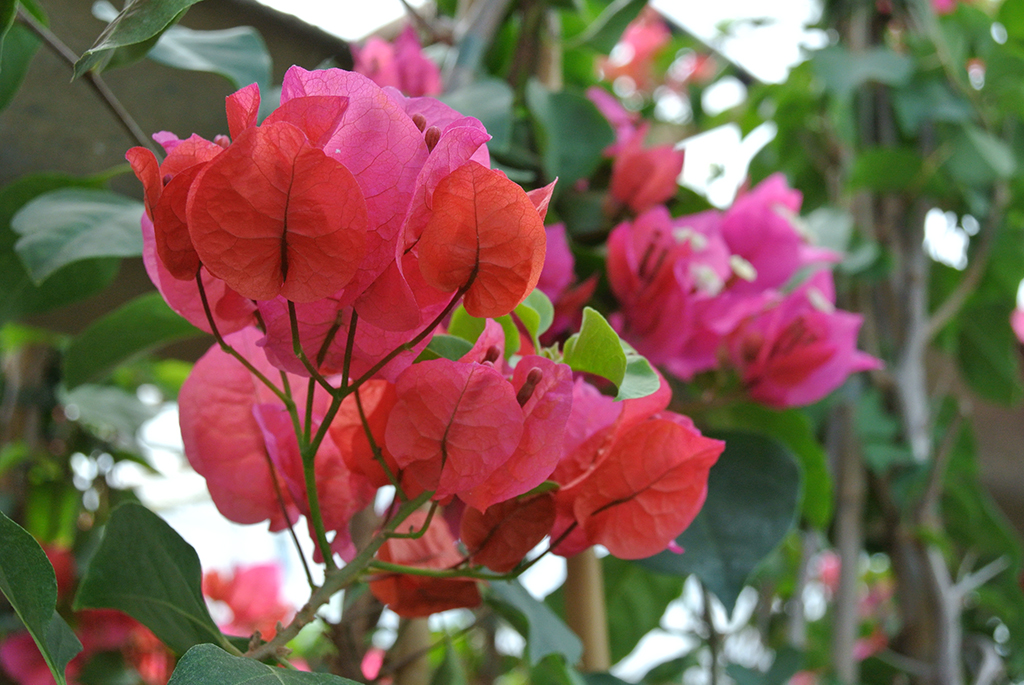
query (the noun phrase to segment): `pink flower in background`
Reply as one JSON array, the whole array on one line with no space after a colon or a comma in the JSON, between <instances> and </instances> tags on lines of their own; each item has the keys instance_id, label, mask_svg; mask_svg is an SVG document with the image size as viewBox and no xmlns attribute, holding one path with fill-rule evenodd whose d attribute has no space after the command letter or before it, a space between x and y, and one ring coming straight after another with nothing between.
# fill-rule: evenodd
<instances>
[{"instance_id":1,"label":"pink flower in background","mask_svg":"<svg viewBox=\"0 0 1024 685\"><path fill-rule=\"evenodd\" d=\"M668 44L672 34L664 20L653 8L645 7L634 21L628 25L609 57L599 61L598 67L603 79L612 82L624 77L631 81L634 89L644 91L651 91L655 84L654 61L659 51Z\"/></svg>"},{"instance_id":2,"label":"pink flower in background","mask_svg":"<svg viewBox=\"0 0 1024 685\"><path fill-rule=\"evenodd\" d=\"M610 187L611 194L618 202L627 205L632 212L639 214L673 197L678 189L678 179L683 167L684 151L671 145L661 145L654 147L645 147L644 140L648 126L642 126L632 137L617 147L614 157Z\"/></svg>"},{"instance_id":3,"label":"pink flower in background","mask_svg":"<svg viewBox=\"0 0 1024 685\"><path fill-rule=\"evenodd\" d=\"M592 86L585 91L587 96L613 128L617 141L605 149L604 154L608 156L613 156L620 146L634 137L640 116L639 112L633 112L626 109L618 98L602 88L597 86Z\"/></svg>"},{"instance_id":4,"label":"pink flower in background","mask_svg":"<svg viewBox=\"0 0 1024 685\"><path fill-rule=\"evenodd\" d=\"M1010 320L1011 326L1019 342L1024 346L1024 309L1018 307L1012 312Z\"/></svg>"},{"instance_id":5,"label":"pink flower in background","mask_svg":"<svg viewBox=\"0 0 1024 685\"><path fill-rule=\"evenodd\" d=\"M371 37L361 49L353 46L352 50L355 61L353 70L368 77L381 87L395 87L408 97L432 96L442 92L440 71L436 64L423 54L422 47L414 27L408 25L391 44L377 37Z\"/></svg>"},{"instance_id":6,"label":"pink flower in background","mask_svg":"<svg viewBox=\"0 0 1024 685\"><path fill-rule=\"evenodd\" d=\"M219 625L222 631L230 635L249 636L259 631L263 639L270 640L275 635L278 622L286 622L294 612L293 608L284 603L281 598L282 576L280 566L271 563L237 566L229 573L210 571L204 574L202 584L203 593L210 601L223 602L230 611L230 619Z\"/></svg>"},{"instance_id":7,"label":"pink flower in background","mask_svg":"<svg viewBox=\"0 0 1024 685\"><path fill-rule=\"evenodd\" d=\"M936 14L941 15L949 14L955 11L958 0L931 0L932 7Z\"/></svg>"},{"instance_id":8,"label":"pink flower in background","mask_svg":"<svg viewBox=\"0 0 1024 685\"><path fill-rule=\"evenodd\" d=\"M851 373L881 368L881 361L856 349L857 335L863 318L859 315L836 310L834 286L830 271L818 271L789 295L779 297L777 302L745 320L729 335L726 343L730 360L737 369L752 398L767 405L780 408L804 405L817 401L842 384Z\"/></svg>"}]
</instances>

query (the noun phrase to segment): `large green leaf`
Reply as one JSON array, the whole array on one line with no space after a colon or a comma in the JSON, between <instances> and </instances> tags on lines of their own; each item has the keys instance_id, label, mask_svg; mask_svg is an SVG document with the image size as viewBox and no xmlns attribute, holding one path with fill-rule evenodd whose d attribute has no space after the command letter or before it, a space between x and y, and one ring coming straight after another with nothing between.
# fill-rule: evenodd
<instances>
[{"instance_id":1,"label":"large green leaf","mask_svg":"<svg viewBox=\"0 0 1024 685\"><path fill-rule=\"evenodd\" d=\"M179 26L169 26L145 55L150 59L173 68L219 74L229 80L237 90L255 82L265 94L271 85L272 59L259 32L251 26L241 26L223 30L198 31ZM93 15L108 22L116 18L118 11L111 3L102 0L93 4Z\"/></svg>"},{"instance_id":2,"label":"large green leaf","mask_svg":"<svg viewBox=\"0 0 1024 685\"><path fill-rule=\"evenodd\" d=\"M40 546L27 531L0 512L0 583L0 589L32 636L57 683L66 684L64 672L69 661L83 649L81 644L62 617L55 610L57 595L57 585L54 570Z\"/></svg>"},{"instance_id":3,"label":"large green leaf","mask_svg":"<svg viewBox=\"0 0 1024 685\"><path fill-rule=\"evenodd\" d=\"M214 645L202 644L192 648L180 659L167 685L359 685L354 681L330 674L305 672L273 667L248 658L232 656Z\"/></svg>"},{"instance_id":4,"label":"large green leaf","mask_svg":"<svg viewBox=\"0 0 1024 685\"><path fill-rule=\"evenodd\" d=\"M33 198L58 188L77 187L99 189L104 181L100 177L84 178L55 174L42 174L23 177L0 190L0 294L0 324L31 314L50 310L74 302L102 291L114 280L119 267L119 259L99 258L72 263L56 272L42 284L36 285L24 267L14 248L18 236L10 227L11 218Z\"/></svg>"},{"instance_id":5,"label":"large green leaf","mask_svg":"<svg viewBox=\"0 0 1024 685\"><path fill-rule=\"evenodd\" d=\"M85 259L100 257L132 257L141 255L143 244L139 223L144 209L142 204L135 200L109 191L80 188L63 188L40 195L19 210L11 221L11 227L20 236L15 245L15 249L36 284L41 283L60 268Z\"/></svg>"},{"instance_id":6,"label":"large green leaf","mask_svg":"<svg viewBox=\"0 0 1024 685\"><path fill-rule=\"evenodd\" d=\"M191 6L200 0L129 0L121 11L99 36L93 46L83 54L75 66L74 75L77 79L91 69L101 68L117 49L143 44L156 38L178 19Z\"/></svg>"},{"instance_id":7,"label":"large green leaf","mask_svg":"<svg viewBox=\"0 0 1024 685\"><path fill-rule=\"evenodd\" d=\"M616 663L627 656L648 632L658 627L669 603L678 598L682 591L684 579L678 576L655 574L632 562L621 560L609 555L601 560L604 576L605 597L609 625L614 627L609 633L612 664Z\"/></svg>"},{"instance_id":8,"label":"large green leaf","mask_svg":"<svg viewBox=\"0 0 1024 685\"><path fill-rule=\"evenodd\" d=\"M548 180L559 179L555 192L559 193L561 188L573 187L579 180L590 176L601 162L604 148L614 142L614 133L609 123L590 101L580 93L569 90L549 92L538 81L530 81L527 88L527 105L536 125L536 131L541 151L544 170Z\"/></svg>"},{"instance_id":9,"label":"large green leaf","mask_svg":"<svg viewBox=\"0 0 1024 685\"><path fill-rule=\"evenodd\" d=\"M812 422L802 411L795 409L780 411L752 403L735 403L723 412L715 413L711 422L720 429L739 430L761 433L777 440L786 446L796 458L801 468L801 514L808 523L820 529L827 527L831 521L833 510L833 486L825 452L815 434Z\"/></svg>"},{"instance_id":10,"label":"large green leaf","mask_svg":"<svg viewBox=\"0 0 1024 685\"><path fill-rule=\"evenodd\" d=\"M667 551L636 563L655 571L684 576L696 574L708 589L716 594L730 613L749 575L765 556L773 550L793 525L798 504L799 472L789 451L775 440L756 434L733 432L716 435L727 443L725 450L710 473L707 500L692 525L676 540L685 551L679 555Z\"/></svg>"},{"instance_id":11,"label":"large green leaf","mask_svg":"<svg viewBox=\"0 0 1024 685\"><path fill-rule=\"evenodd\" d=\"M579 639L547 605L535 599L516 581L497 581L491 583L488 600L527 640L530 665L536 665L549 655L554 654L562 655L567 663L574 664L579 660L582 654L582 645Z\"/></svg>"},{"instance_id":12,"label":"large green leaf","mask_svg":"<svg viewBox=\"0 0 1024 685\"><path fill-rule=\"evenodd\" d=\"M205 643L228 644L210 616L201 591L201 567L195 550L158 516L141 505L129 503L115 509L106 527L102 541L92 560L76 595L75 608L113 608L128 614L143 624L176 653L183 654L195 645Z\"/></svg>"},{"instance_id":13,"label":"large green leaf","mask_svg":"<svg viewBox=\"0 0 1024 685\"><path fill-rule=\"evenodd\" d=\"M170 309L158 293L152 292L141 296L94 322L72 341L63 358L65 384L69 388L101 378L119 364L171 342L205 334Z\"/></svg>"}]
</instances>

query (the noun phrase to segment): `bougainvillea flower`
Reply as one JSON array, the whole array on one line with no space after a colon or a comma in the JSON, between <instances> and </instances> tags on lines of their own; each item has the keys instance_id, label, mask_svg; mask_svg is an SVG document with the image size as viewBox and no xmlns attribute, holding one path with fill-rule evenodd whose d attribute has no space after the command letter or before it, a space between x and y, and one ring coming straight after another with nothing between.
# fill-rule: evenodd
<instances>
[{"instance_id":1,"label":"bougainvillea flower","mask_svg":"<svg viewBox=\"0 0 1024 685\"><path fill-rule=\"evenodd\" d=\"M346 561L350 561L357 553L349 531L349 523L354 515L372 503L375 490L365 477L351 471L333 440L323 440L317 453L314 465L314 472L322 520L327 531L336 531L330 547ZM306 518L312 538L316 536L312 523L302 459L290 416L282 405L278 403L253 406L253 412L262 431L268 454L287 488L292 500ZM313 416L312 431L319 430L320 416ZM317 548L317 558L321 554Z\"/></svg>"},{"instance_id":2,"label":"bougainvillea flower","mask_svg":"<svg viewBox=\"0 0 1024 685\"><path fill-rule=\"evenodd\" d=\"M476 606L482 601L475 580L460 578L439 578L386 572L380 574L368 584L373 595L398 615L409 618L427 616L433 613L456 608ZM463 559L456 549L454 539L446 523L436 515L420 538L392 538L387 540L377 552L377 557L380 561L430 569L446 569L456 567ZM414 512L403 523L398 532L410 532L422 529L427 522L425 512Z\"/></svg>"},{"instance_id":3,"label":"bougainvillea flower","mask_svg":"<svg viewBox=\"0 0 1024 685\"><path fill-rule=\"evenodd\" d=\"M653 363L664 366L674 374L685 379L717 365L723 319L731 319L735 305L747 306L745 302L722 298L721 293L733 275L728 248L718 232L718 214L713 211L672 219L664 207L658 206L642 214L634 222L621 224L611 232L608 242L608 275L613 291L621 304L621 313L611 318L624 338Z\"/></svg>"},{"instance_id":4,"label":"bougainvillea flower","mask_svg":"<svg viewBox=\"0 0 1024 685\"><path fill-rule=\"evenodd\" d=\"M512 385L489 364L453 362L443 358L418 363L405 370L396 381L398 400L391 413L385 433L387 447L405 473L425 490L436 490L435 498L440 500L478 486L507 461L519 444L524 428L524 417Z\"/></svg>"},{"instance_id":5,"label":"bougainvillea flower","mask_svg":"<svg viewBox=\"0 0 1024 685\"><path fill-rule=\"evenodd\" d=\"M605 546L611 554L624 559L644 558L662 551L687 528L702 506L706 497L708 472L724 449L724 442L703 437L688 418L668 412L655 415L622 432L581 485L573 501L573 513L590 542Z\"/></svg>"},{"instance_id":6,"label":"bougainvillea flower","mask_svg":"<svg viewBox=\"0 0 1024 685\"><path fill-rule=\"evenodd\" d=\"M171 309L203 331L212 332L195 278L187 281L174 278L157 254L153 225L148 216L143 215L141 222L143 238L143 261L148 275ZM204 267L199 270L213 319L220 334L226 335L253 324L256 307L252 301L241 296L222 281L212 276Z\"/></svg>"},{"instance_id":7,"label":"bougainvillea flower","mask_svg":"<svg viewBox=\"0 0 1024 685\"><path fill-rule=\"evenodd\" d=\"M512 375L512 387L522 407L523 434L515 450L499 469L494 471L480 484L470 488L459 495L464 502L480 510L531 490L542 483L554 470L562 454L564 430L572 405L573 381L570 367L539 356L526 356L519 360Z\"/></svg>"},{"instance_id":8,"label":"bougainvillea flower","mask_svg":"<svg viewBox=\"0 0 1024 685\"><path fill-rule=\"evenodd\" d=\"M541 542L550 531L555 519L555 508L553 496L549 493L510 499L491 506L482 512L471 507L466 509L461 520L460 537L469 552L471 563L485 566L498 573L507 573L517 566L531 549Z\"/></svg>"},{"instance_id":9,"label":"bougainvillea flower","mask_svg":"<svg viewBox=\"0 0 1024 685\"><path fill-rule=\"evenodd\" d=\"M215 344L196 364L179 392L179 416L185 452L193 468L207 480L207 487L218 510L227 518L238 523L249 524L269 520L271 530L280 530L298 515L283 483L275 484L263 433L253 413L253 406L277 403L277 398L238 361ZM255 328L247 328L225 338L230 345L269 377L277 376L277 370L268 363L255 343L261 335ZM277 493L279 485L289 506L289 516L282 512ZM306 383L295 383L296 389L302 389Z\"/></svg>"},{"instance_id":10,"label":"bougainvillea flower","mask_svg":"<svg viewBox=\"0 0 1024 685\"><path fill-rule=\"evenodd\" d=\"M531 200L521 188L499 172L487 169L473 161L460 167L440 182L433 195L434 210L419 242L420 268L428 284L448 292L468 285L464 301L467 312L480 318L491 318L508 314L536 287L543 265L546 239L543 224Z\"/></svg>"},{"instance_id":11,"label":"bougainvillea flower","mask_svg":"<svg viewBox=\"0 0 1024 685\"><path fill-rule=\"evenodd\" d=\"M773 407L801 406L817 401L843 383L850 374L881 367L881 361L856 349L857 336L862 320L862 316L835 309L835 293L831 272L819 270L795 290L759 314L745 319L729 337L727 344L729 354L752 398Z\"/></svg>"},{"instance_id":12,"label":"bougainvillea flower","mask_svg":"<svg viewBox=\"0 0 1024 685\"><path fill-rule=\"evenodd\" d=\"M399 35L392 44L376 37L369 38L364 46L360 47L353 46L354 71L368 77L381 87L390 86L396 88L409 97L440 94L442 90L440 71L436 64L423 54L422 47L416 32L412 26L407 26Z\"/></svg>"},{"instance_id":13,"label":"bougainvillea flower","mask_svg":"<svg viewBox=\"0 0 1024 685\"><path fill-rule=\"evenodd\" d=\"M634 135L617 148L614 156L610 186L611 196L637 214L641 213L670 199L678 190L678 179L683 167L684 151L671 145L661 145L653 147L645 147L644 143L647 127L643 125Z\"/></svg>"},{"instance_id":14,"label":"bougainvillea flower","mask_svg":"<svg viewBox=\"0 0 1024 685\"><path fill-rule=\"evenodd\" d=\"M648 397L615 402L581 380L574 386L574 402L566 433L565 453L551 478L562 486L555 494L556 518L551 533L556 553L569 557L592 545L601 544L621 558L642 558L664 550L685 529L702 506L706 493L707 473L724 448L723 442L703 437L687 417L665 410L672 393L664 378L658 391Z\"/></svg>"},{"instance_id":15,"label":"bougainvillea flower","mask_svg":"<svg viewBox=\"0 0 1024 685\"><path fill-rule=\"evenodd\" d=\"M214 570L204 573L202 580L202 592L208 599L218 602L223 602L230 611L230 618L218 627L228 635L249 636L258 631L264 640L271 640L275 634L278 622L287 622L294 610L281 600L282 578L281 567L272 563L237 566L227 573Z\"/></svg>"},{"instance_id":16,"label":"bougainvillea flower","mask_svg":"<svg viewBox=\"0 0 1024 685\"><path fill-rule=\"evenodd\" d=\"M284 120L246 129L230 147L204 168L191 187L188 198L188 227L202 264L239 293L254 300L268 300L280 294L296 302L312 301L336 293L351 281L366 254L366 233L370 229L364 198L350 170L314 146L302 129ZM329 98L321 98L322 106L338 108Z\"/></svg>"},{"instance_id":17,"label":"bougainvillea flower","mask_svg":"<svg viewBox=\"0 0 1024 685\"><path fill-rule=\"evenodd\" d=\"M810 245L798 229L795 221L802 202L801 192L790 188L783 174L773 174L749 192L740 195L722 217L720 231L731 253L742 258L753 268L753 278L735 282L733 290L742 294L757 292L772 288L781 288L803 266L839 261L841 256L835 252Z\"/></svg>"},{"instance_id":18,"label":"bougainvillea flower","mask_svg":"<svg viewBox=\"0 0 1024 685\"><path fill-rule=\"evenodd\" d=\"M182 141L169 133L159 138L169 155L162 163L158 163L152 151L143 147L132 148L125 155L144 188L146 211L154 225L155 245L160 259L174 278L182 280L194 279L200 264L186 221L186 205L188 193L198 173L224 150L222 146L195 135Z\"/></svg>"}]
</instances>

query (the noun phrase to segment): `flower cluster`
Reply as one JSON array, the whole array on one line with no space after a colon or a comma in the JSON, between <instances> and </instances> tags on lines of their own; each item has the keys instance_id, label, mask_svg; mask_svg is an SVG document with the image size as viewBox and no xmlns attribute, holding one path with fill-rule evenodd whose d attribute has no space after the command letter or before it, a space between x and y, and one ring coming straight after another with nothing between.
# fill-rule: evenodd
<instances>
[{"instance_id":1,"label":"flower cluster","mask_svg":"<svg viewBox=\"0 0 1024 685\"><path fill-rule=\"evenodd\" d=\"M752 399L780 408L813 403L840 385L850 373L879 367L880 361L855 349L861 316L836 309L832 273L822 267L839 259L835 253L809 245L797 229L794 219L802 201L799 193L789 188L781 175L775 175L741 196L725 213L713 210L673 219L663 207L656 207L613 229L608 242L608 275L622 309L614 319L624 337L649 359L685 381L699 373L725 366L736 371Z\"/></svg>"},{"instance_id":2,"label":"flower cluster","mask_svg":"<svg viewBox=\"0 0 1024 685\"><path fill-rule=\"evenodd\" d=\"M662 551L688 525L704 500L708 470L724 446L701 435L687 418L668 412L668 386L649 398L616 403L573 375L556 350L506 353L506 332L497 321L519 305L540 282L547 240L543 220L553 186L528 193L489 165L484 126L431 98L410 98L354 72L291 69L285 77L280 107L258 124L259 91L252 85L227 98L230 138L157 136L169 154L162 162L142 147L127 154L145 188L147 215L143 220L147 269L172 308L220 339L197 363L179 394L180 421L187 457L206 482L217 508L232 521L282 528L305 516L318 545L317 554L351 561L359 553L349 522L374 503L379 487L395 487L395 501L375 535L380 544L370 568L374 593L401 615L422 615L480 601L471 571L482 566L500 574L514 570L540 541L551 535L553 552L569 555L598 543L625 558L638 558ZM447 355L425 350L459 303L468 315L486 320L469 350ZM402 506L414 500L429 507L394 518ZM407 566L437 570L435 578L396 570Z\"/></svg>"}]
</instances>

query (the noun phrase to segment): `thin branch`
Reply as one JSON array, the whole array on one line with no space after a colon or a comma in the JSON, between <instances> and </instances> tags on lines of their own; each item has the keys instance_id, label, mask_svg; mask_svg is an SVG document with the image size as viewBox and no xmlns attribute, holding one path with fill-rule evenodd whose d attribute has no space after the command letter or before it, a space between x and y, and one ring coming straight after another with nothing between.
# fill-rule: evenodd
<instances>
[{"instance_id":1,"label":"thin branch","mask_svg":"<svg viewBox=\"0 0 1024 685\"><path fill-rule=\"evenodd\" d=\"M923 333L925 342L931 341L942 329L961 309L970 295L975 291L983 276L987 267L998 226L1009 198L1008 188L1006 182L998 182L994 188L992 205L980 234L978 249L971 259L962 279L956 288L936 310L929 319Z\"/></svg>"},{"instance_id":2,"label":"thin branch","mask_svg":"<svg viewBox=\"0 0 1024 685\"><path fill-rule=\"evenodd\" d=\"M163 155L163 150L150 138L141 129L127 110L109 88L99 74L91 70L84 75L87 81L128 134L132 138L140 145L153 151L159 160ZM54 34L20 5L17 11L17 19L42 39L53 52L59 56L73 68L79 60L78 56Z\"/></svg>"}]
</instances>

